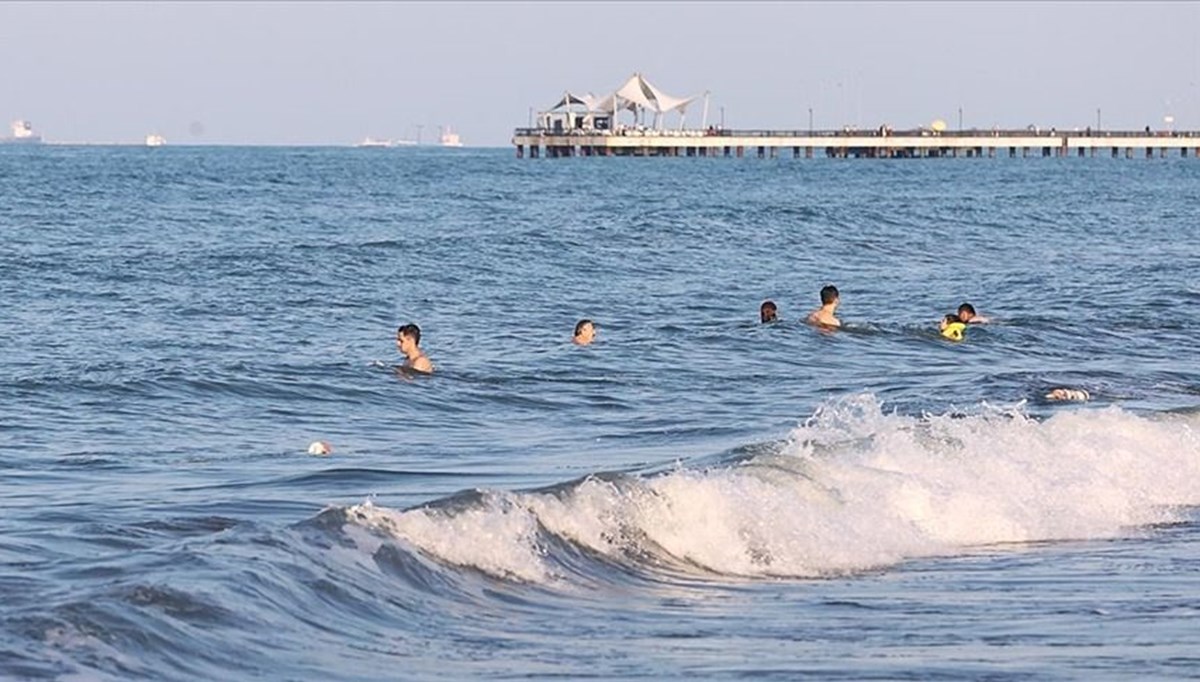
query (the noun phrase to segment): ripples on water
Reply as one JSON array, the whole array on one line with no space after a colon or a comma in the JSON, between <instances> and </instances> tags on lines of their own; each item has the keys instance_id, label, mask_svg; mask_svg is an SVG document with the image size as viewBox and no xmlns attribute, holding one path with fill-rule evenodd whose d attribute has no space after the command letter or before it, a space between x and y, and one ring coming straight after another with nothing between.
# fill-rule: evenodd
<instances>
[{"instance_id":1,"label":"ripples on water","mask_svg":"<svg viewBox=\"0 0 1200 682\"><path fill-rule=\"evenodd\" d=\"M40 148L0 150L1 299L0 438L8 455L0 474L0 676L17 679L328 679L532 676L909 678L1172 677L1194 669L1200 456L1198 351L1195 159L878 160L512 159L510 150ZM411 379L395 373L394 328L417 321L438 375ZM825 335L799 323L827 281L841 288L846 331ZM965 299L995 320L954 345L936 336L935 320ZM1062 384L1090 391L1088 405L1050 404L1040 396ZM598 320L599 343L576 349L568 336L578 317ZM768 297L781 305L782 324L758 326L757 305ZM302 454L318 438L334 444L330 459Z\"/></svg>"}]
</instances>

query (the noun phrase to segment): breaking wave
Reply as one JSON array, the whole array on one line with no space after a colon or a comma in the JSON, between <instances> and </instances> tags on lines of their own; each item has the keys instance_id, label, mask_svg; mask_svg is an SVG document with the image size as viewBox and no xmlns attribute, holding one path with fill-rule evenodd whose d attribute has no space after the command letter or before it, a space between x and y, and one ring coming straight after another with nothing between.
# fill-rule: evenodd
<instances>
[{"instance_id":1,"label":"breaking wave","mask_svg":"<svg viewBox=\"0 0 1200 682\"><path fill-rule=\"evenodd\" d=\"M1158 524L1180 522L1200 499L1200 414L1139 415L1116 407L1063 411L1041 421L1026 414L1021 405L1000 409L984 405L967 414L908 416L886 412L873 395L859 395L825 404L783 442L728 455L706 466L680 464L671 470L645 474L598 474L552 487L528 491L476 490L407 510L392 510L369 502L338 510L367 551L385 542L443 566L472 569L500 578L548 585L586 583L614 568L646 575L812 578L883 569L914 558L957 555L1000 544L1110 538Z\"/></svg>"}]
</instances>

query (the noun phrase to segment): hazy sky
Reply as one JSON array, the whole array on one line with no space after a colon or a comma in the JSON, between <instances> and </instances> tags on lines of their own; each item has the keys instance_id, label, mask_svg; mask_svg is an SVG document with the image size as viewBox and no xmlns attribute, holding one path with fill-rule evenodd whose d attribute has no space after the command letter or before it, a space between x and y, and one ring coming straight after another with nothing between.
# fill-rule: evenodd
<instances>
[{"instance_id":1,"label":"hazy sky","mask_svg":"<svg viewBox=\"0 0 1200 682\"><path fill-rule=\"evenodd\" d=\"M138 142L154 131L176 144L351 144L369 135L390 138L436 138L439 125L450 125L468 145L507 146L514 127L526 125L530 108L545 109L567 90L606 94L637 70L665 92L680 96L710 90L709 123L718 123L723 106L726 127L807 128L810 107L817 128L890 124L900 129L942 118L955 129L961 106L964 127L1095 127L1099 108L1103 128L1164 128L1164 116L1174 116L1174 127L1200 130L1200 2L1028 2L828 3L664 2L392 3L250 2L0 3L0 118L27 118L49 141Z\"/></svg>"}]
</instances>

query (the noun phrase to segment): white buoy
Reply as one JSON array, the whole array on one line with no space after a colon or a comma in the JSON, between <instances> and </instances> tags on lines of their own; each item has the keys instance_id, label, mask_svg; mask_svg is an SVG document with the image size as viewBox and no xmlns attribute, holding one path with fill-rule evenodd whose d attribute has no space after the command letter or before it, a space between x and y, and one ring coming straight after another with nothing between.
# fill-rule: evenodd
<instances>
[{"instance_id":1,"label":"white buoy","mask_svg":"<svg viewBox=\"0 0 1200 682\"><path fill-rule=\"evenodd\" d=\"M329 455L332 451L331 445L324 441L313 441L308 448L308 454L318 456L322 456Z\"/></svg>"}]
</instances>

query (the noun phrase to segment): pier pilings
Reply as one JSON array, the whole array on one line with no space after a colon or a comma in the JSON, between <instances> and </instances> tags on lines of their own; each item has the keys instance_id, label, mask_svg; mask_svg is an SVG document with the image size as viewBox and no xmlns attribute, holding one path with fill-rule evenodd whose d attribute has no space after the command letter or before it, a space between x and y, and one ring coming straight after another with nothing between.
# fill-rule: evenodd
<instances>
[{"instance_id":1,"label":"pier pilings","mask_svg":"<svg viewBox=\"0 0 1200 682\"><path fill-rule=\"evenodd\" d=\"M1008 149L1008 158L1029 157L1031 149L1040 157L1095 157L1098 150L1109 150L1110 156L1131 158L1138 149L1148 158L1167 158L1174 149L1183 158L1200 156L1200 131L1043 131L1031 130L953 131L805 131L761 130L591 131L587 130L557 131L534 129L516 129L513 140L518 158L545 158L640 156L745 158L747 149L758 159L779 159L781 148L791 148L791 159L822 157L829 158L997 158L997 150Z\"/></svg>"}]
</instances>

